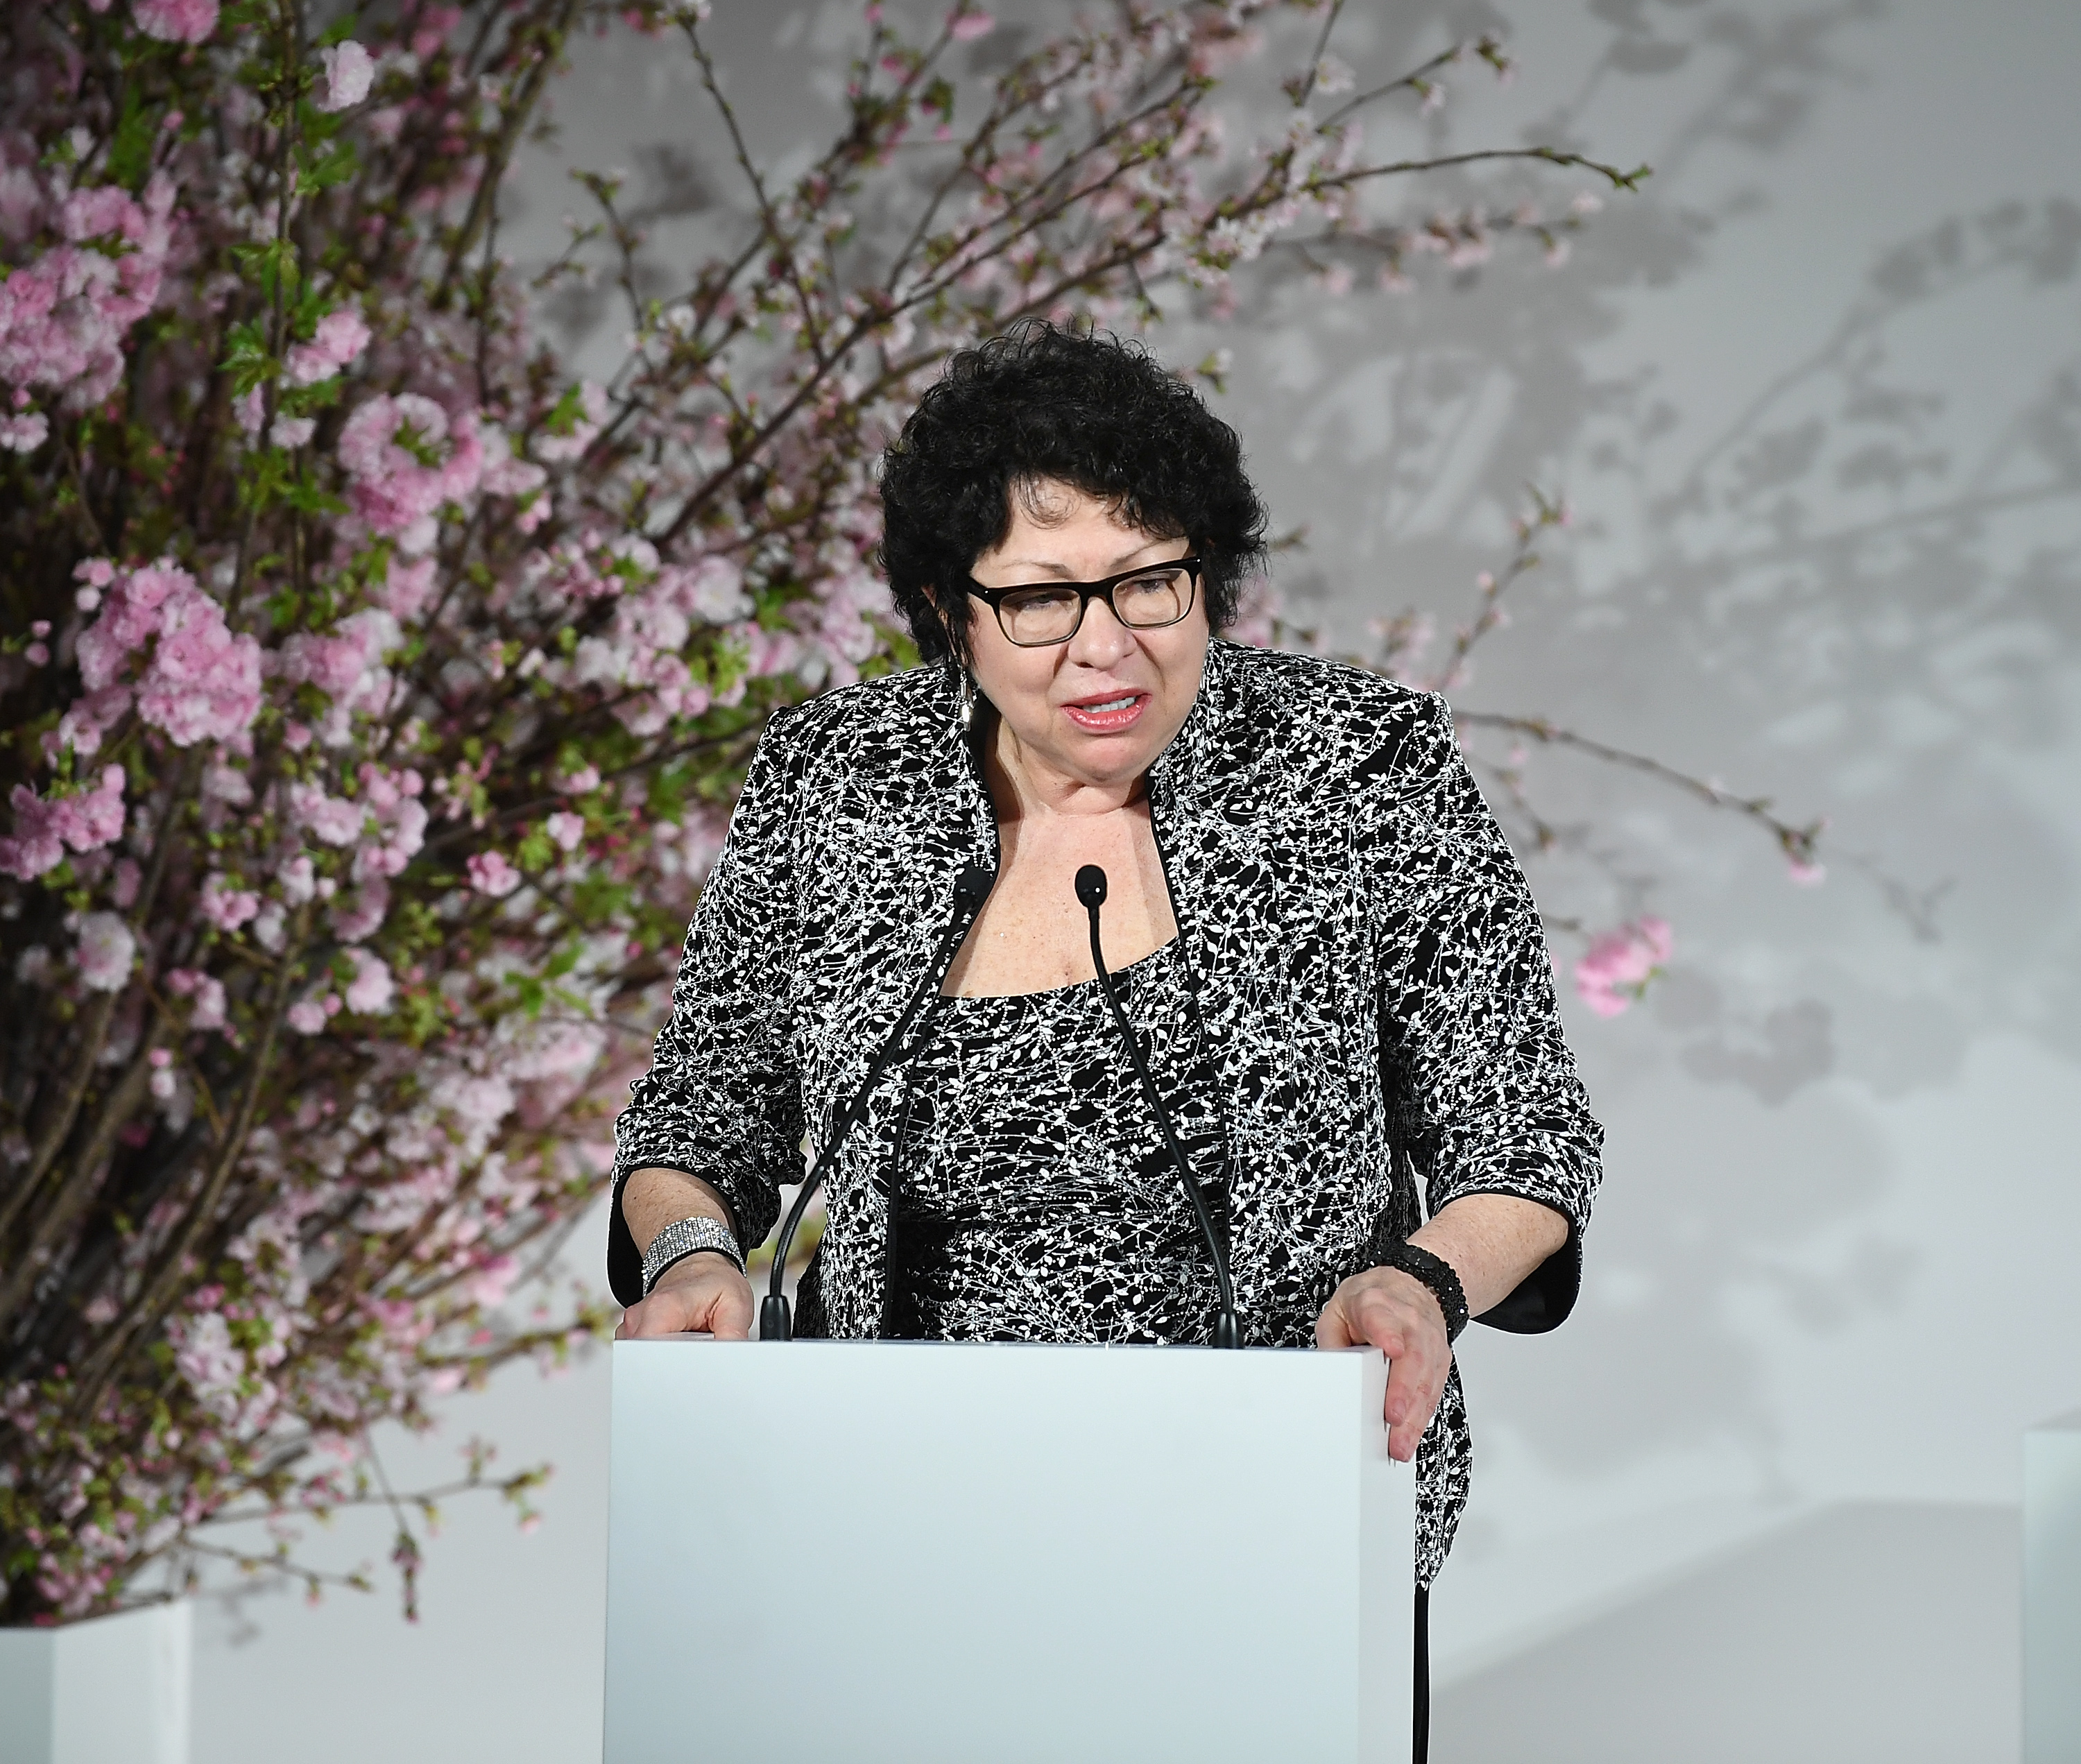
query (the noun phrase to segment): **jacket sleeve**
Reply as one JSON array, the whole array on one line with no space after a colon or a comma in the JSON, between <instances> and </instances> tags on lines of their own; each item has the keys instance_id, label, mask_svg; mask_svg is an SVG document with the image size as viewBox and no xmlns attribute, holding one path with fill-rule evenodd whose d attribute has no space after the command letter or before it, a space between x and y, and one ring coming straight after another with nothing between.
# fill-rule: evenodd
<instances>
[{"instance_id":1,"label":"jacket sleeve","mask_svg":"<svg viewBox=\"0 0 2081 1764\"><path fill-rule=\"evenodd\" d=\"M617 1301L628 1305L641 1298L640 1257L621 1208L621 1190L631 1172L645 1167L674 1168L705 1180L725 1196L746 1250L763 1241L776 1221L781 1183L801 1180L801 1092L788 1035L788 1002L798 936L792 851L797 786L780 729L787 712L776 712L764 732L686 939L670 1018L658 1036L650 1069L632 1085L632 1100L617 1120L608 1250L608 1282Z\"/></svg>"},{"instance_id":2,"label":"jacket sleeve","mask_svg":"<svg viewBox=\"0 0 2081 1764\"><path fill-rule=\"evenodd\" d=\"M1602 1136L1563 1034L1545 935L1523 873L1461 757L1444 702L1436 695L1406 700L1380 754L1359 768L1358 802L1362 860L1369 865L1380 989L1380 1053L1395 1133L1423 1181L1430 1213L1465 1195L1498 1193L1537 1201L1561 1214L1569 1226L1567 1243L1481 1321L1517 1333L1555 1328L1572 1308L1580 1286L1581 1237L1600 1179Z\"/></svg>"}]
</instances>

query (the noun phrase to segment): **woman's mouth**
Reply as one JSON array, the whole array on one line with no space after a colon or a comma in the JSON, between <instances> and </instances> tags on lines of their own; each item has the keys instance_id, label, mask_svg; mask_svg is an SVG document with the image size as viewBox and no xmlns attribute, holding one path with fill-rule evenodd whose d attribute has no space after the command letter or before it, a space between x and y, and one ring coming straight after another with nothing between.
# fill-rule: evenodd
<instances>
[{"instance_id":1,"label":"woman's mouth","mask_svg":"<svg viewBox=\"0 0 2081 1764\"><path fill-rule=\"evenodd\" d=\"M1078 728L1093 733L1112 733L1126 730L1139 720L1150 701L1150 695L1142 692L1125 691L1064 705L1064 712Z\"/></svg>"}]
</instances>

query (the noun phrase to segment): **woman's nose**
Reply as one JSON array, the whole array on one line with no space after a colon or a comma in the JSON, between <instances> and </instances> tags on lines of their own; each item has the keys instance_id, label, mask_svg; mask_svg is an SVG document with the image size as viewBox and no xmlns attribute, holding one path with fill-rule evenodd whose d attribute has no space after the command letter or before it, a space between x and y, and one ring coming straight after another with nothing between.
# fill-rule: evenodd
<instances>
[{"instance_id":1,"label":"woman's nose","mask_svg":"<svg viewBox=\"0 0 2081 1764\"><path fill-rule=\"evenodd\" d=\"M1132 632L1121 624L1104 598L1095 596L1087 604L1081 624L1068 645L1069 659L1076 664L1101 670L1111 668L1135 649L1137 640Z\"/></svg>"}]
</instances>

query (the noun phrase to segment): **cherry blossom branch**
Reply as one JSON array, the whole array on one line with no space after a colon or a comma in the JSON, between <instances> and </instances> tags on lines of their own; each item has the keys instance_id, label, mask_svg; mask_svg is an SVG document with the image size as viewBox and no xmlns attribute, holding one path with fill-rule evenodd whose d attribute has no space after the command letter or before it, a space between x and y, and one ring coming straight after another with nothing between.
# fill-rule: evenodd
<instances>
[{"instance_id":1,"label":"cherry blossom branch","mask_svg":"<svg viewBox=\"0 0 2081 1764\"><path fill-rule=\"evenodd\" d=\"M174 1238L132 1302L120 1313L82 1366L74 1413L82 1418L93 1414L133 1334L160 1320L174 1300L187 1261L212 1219L255 1119L287 1006L291 969L286 963L275 976L230 1136L220 1146L217 1158Z\"/></svg>"},{"instance_id":2,"label":"cherry blossom branch","mask_svg":"<svg viewBox=\"0 0 2081 1764\"><path fill-rule=\"evenodd\" d=\"M453 236L431 301L436 309L446 305L465 258L492 220L498 190L527 123L537 108L564 41L581 10L581 0L555 0L511 30L510 36L526 65L519 90L500 104L500 124L488 151L465 218ZM488 37L493 15L486 10L480 43Z\"/></svg>"},{"instance_id":3,"label":"cherry blossom branch","mask_svg":"<svg viewBox=\"0 0 2081 1764\"><path fill-rule=\"evenodd\" d=\"M1649 755L1619 747L1582 734L1541 717L1498 712L1455 711L1455 722L1461 727L1499 730L1547 746L1578 752L1609 765L1647 775L1712 807L1738 814L1768 830L1792 864L1810 867L1816 862L1818 842L1827 824L1822 819L1801 825L1787 821L1774 812L1773 800L1767 796L1744 796L1711 779L1696 776Z\"/></svg>"},{"instance_id":4,"label":"cherry blossom branch","mask_svg":"<svg viewBox=\"0 0 2081 1764\"><path fill-rule=\"evenodd\" d=\"M1535 486L1527 486L1535 511L1528 517L1520 517L1514 523L1516 540L1515 550L1500 573L1482 572L1476 578L1479 599L1476 616L1458 630L1444 665L1436 672L1428 690L1451 691L1465 682L1467 662L1476 646L1507 621L1500 603L1507 591L1541 561L1534 545L1538 535L1549 528L1567 526L1570 516L1565 501L1548 498Z\"/></svg>"}]
</instances>

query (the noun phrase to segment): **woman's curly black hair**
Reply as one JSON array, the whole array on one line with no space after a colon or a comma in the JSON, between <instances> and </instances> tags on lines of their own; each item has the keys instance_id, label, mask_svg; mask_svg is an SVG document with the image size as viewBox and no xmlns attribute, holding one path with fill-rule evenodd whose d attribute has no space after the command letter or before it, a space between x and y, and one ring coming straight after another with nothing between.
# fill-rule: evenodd
<instances>
[{"instance_id":1,"label":"woman's curly black hair","mask_svg":"<svg viewBox=\"0 0 2081 1764\"><path fill-rule=\"evenodd\" d=\"M958 593L977 557L1007 537L1012 494L1043 481L1056 481L1114 503L1131 525L1153 536L1187 538L1204 562L1203 588L1209 625L1217 632L1234 620L1242 580L1264 554L1265 510L1243 469L1238 435L1137 342L1064 329L1035 318L953 357L883 456L880 486L885 519L880 559L923 657L969 659L966 596ZM948 594L965 615L944 620L932 597L935 588Z\"/></svg>"}]
</instances>

